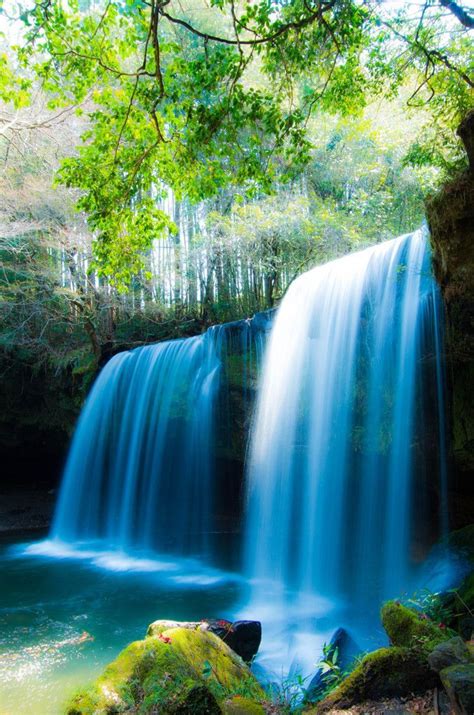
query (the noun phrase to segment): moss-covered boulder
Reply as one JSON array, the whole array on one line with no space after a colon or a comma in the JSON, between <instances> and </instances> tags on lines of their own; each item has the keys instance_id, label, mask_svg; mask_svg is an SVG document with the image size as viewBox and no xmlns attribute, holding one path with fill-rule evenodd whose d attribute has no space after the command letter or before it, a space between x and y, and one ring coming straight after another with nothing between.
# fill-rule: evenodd
<instances>
[{"instance_id":1,"label":"moss-covered boulder","mask_svg":"<svg viewBox=\"0 0 474 715\"><path fill-rule=\"evenodd\" d=\"M392 645L402 647L417 648L426 653L431 652L437 645L450 637L445 628L432 622L421 613L413 610L395 601L389 601L381 608L381 615L382 623Z\"/></svg>"},{"instance_id":2,"label":"moss-covered boulder","mask_svg":"<svg viewBox=\"0 0 474 715\"><path fill-rule=\"evenodd\" d=\"M474 712L474 664L466 664L462 665L454 665L441 671L440 676L451 703L453 713L457 715L472 715Z\"/></svg>"},{"instance_id":3,"label":"moss-covered boulder","mask_svg":"<svg viewBox=\"0 0 474 715\"><path fill-rule=\"evenodd\" d=\"M198 631L181 628L173 628L164 632L163 637L171 639L172 651L190 667L196 678L202 678L204 673L209 681L209 679L220 685L223 694L237 692L246 683L259 695L263 696L263 692L251 673L240 657L235 654L223 641L212 633L207 631Z\"/></svg>"},{"instance_id":4,"label":"moss-covered boulder","mask_svg":"<svg viewBox=\"0 0 474 715\"><path fill-rule=\"evenodd\" d=\"M464 641L458 636L438 644L432 652L428 656L428 661L430 666L434 671L439 672L444 669L453 665L467 664L473 661L472 655L470 650Z\"/></svg>"},{"instance_id":5,"label":"moss-covered boulder","mask_svg":"<svg viewBox=\"0 0 474 715\"><path fill-rule=\"evenodd\" d=\"M176 688L172 698L169 692L165 698L159 690L151 693L145 697L138 712L150 714L162 713L168 715L221 715L222 711L215 697L212 693L206 686L197 684L190 680Z\"/></svg>"},{"instance_id":6,"label":"moss-covered boulder","mask_svg":"<svg viewBox=\"0 0 474 715\"><path fill-rule=\"evenodd\" d=\"M116 660L109 664L93 686L75 697L66 709L67 715L91 715L97 713L107 713L124 712L133 707L144 692L144 683L149 684L150 678L156 681L156 688L160 689L160 674L164 690L166 683L165 673L172 672L179 673L180 686L191 680L189 670L183 667L167 644L157 639L151 639L146 641L139 641L132 643L120 653Z\"/></svg>"},{"instance_id":7,"label":"moss-covered boulder","mask_svg":"<svg viewBox=\"0 0 474 715\"><path fill-rule=\"evenodd\" d=\"M131 644L108 666L92 687L76 696L66 708L67 715L109 715L113 713L132 713L142 715L149 713L221 713L220 703L243 691L258 699L263 699L264 694L248 667L224 642L210 632L180 628L170 628L159 634Z\"/></svg>"},{"instance_id":8,"label":"moss-covered boulder","mask_svg":"<svg viewBox=\"0 0 474 715\"><path fill-rule=\"evenodd\" d=\"M222 705L222 711L223 715L265 715L265 711L261 704L242 696L236 696L225 701Z\"/></svg>"},{"instance_id":9,"label":"moss-covered boulder","mask_svg":"<svg viewBox=\"0 0 474 715\"><path fill-rule=\"evenodd\" d=\"M310 712L320 713L339 708L349 708L356 704L369 700L402 696L406 696L411 693L421 693L438 684L438 677L429 667L425 657L412 649L401 647L387 647L373 652L364 657L352 673L344 680L342 684Z\"/></svg>"}]
</instances>

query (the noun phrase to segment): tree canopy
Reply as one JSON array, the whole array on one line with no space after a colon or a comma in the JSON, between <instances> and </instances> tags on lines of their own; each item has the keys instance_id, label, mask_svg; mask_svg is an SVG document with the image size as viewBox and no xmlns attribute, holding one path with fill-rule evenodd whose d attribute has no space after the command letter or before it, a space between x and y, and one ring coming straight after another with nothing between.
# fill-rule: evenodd
<instances>
[{"instance_id":1,"label":"tree canopy","mask_svg":"<svg viewBox=\"0 0 474 715\"><path fill-rule=\"evenodd\" d=\"M68 110L87 117L77 153L62 159L56 181L81 190L77 204L94 234L95 269L124 288L143 267L143 256L156 237L177 231L173 222L156 200L171 187L178 199L203 200L231 186L242 195L258 197L298 175L312 157L311 117L320 112L357 116L375 96L392 97L408 87L407 106L429 107L432 119L429 132L414 141L406 157L414 165L430 162L449 169L460 159L452 137L452 130L471 104L473 58L471 37L474 17L462 4L446 0L427 0L419 5L368 0L267 0L249 2L192 0L184 4L175 0L105 0L92 4L85 0L43 0L27 7L10 4L6 12L21 25L15 50L1 56L0 98L18 108L28 103L38 86L45 92L52 117Z\"/></svg>"}]
</instances>

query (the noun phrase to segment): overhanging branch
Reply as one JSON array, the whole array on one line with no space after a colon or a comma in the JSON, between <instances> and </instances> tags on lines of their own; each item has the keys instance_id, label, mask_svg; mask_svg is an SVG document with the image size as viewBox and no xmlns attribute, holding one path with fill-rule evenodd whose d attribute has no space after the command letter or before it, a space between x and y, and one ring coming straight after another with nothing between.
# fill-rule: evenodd
<instances>
[{"instance_id":1,"label":"overhanging branch","mask_svg":"<svg viewBox=\"0 0 474 715\"><path fill-rule=\"evenodd\" d=\"M439 0L440 4L445 8L449 10L466 28L470 29L474 29L474 18L465 10L453 0Z\"/></svg>"}]
</instances>

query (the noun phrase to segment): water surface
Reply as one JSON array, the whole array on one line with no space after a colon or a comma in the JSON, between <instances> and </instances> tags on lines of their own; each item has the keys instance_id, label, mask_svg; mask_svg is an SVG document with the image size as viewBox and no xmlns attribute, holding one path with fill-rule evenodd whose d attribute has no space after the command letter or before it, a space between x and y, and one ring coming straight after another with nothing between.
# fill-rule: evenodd
<instances>
[{"instance_id":1,"label":"water surface","mask_svg":"<svg viewBox=\"0 0 474 715\"><path fill-rule=\"evenodd\" d=\"M4 536L0 542L0 568L2 575L2 588L0 592L0 712L10 715L58 715L63 712L63 705L76 690L92 681L102 670L131 641L143 638L148 624L159 618L193 620L230 616L244 589L238 579L224 572L203 568L198 562L153 558L131 559L117 552L92 556L90 550L82 553L83 558L76 558L70 553L62 558L58 547L55 558L38 552L48 552L48 541L24 546Z\"/></svg>"}]
</instances>

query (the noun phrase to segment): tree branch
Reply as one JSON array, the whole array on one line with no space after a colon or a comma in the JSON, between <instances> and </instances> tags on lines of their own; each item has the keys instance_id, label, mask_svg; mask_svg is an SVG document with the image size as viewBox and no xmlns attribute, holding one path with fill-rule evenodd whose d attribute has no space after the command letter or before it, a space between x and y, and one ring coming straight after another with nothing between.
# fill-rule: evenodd
<instances>
[{"instance_id":1,"label":"tree branch","mask_svg":"<svg viewBox=\"0 0 474 715\"><path fill-rule=\"evenodd\" d=\"M331 9L337 0L329 0L329 2L320 5L316 11L298 21L292 21L282 25L272 34L254 39L232 39L208 34L199 30L183 19L174 17L160 8L160 14L174 24L178 24L194 34L202 38L206 41L211 41L234 46L254 46L269 43L277 39L291 30L297 30L302 29L312 24L321 17L321 12Z\"/></svg>"},{"instance_id":2,"label":"tree branch","mask_svg":"<svg viewBox=\"0 0 474 715\"><path fill-rule=\"evenodd\" d=\"M474 28L474 17L468 14L466 10L459 5L453 0L439 0L440 4L445 8L449 10L466 28L470 29Z\"/></svg>"}]
</instances>

